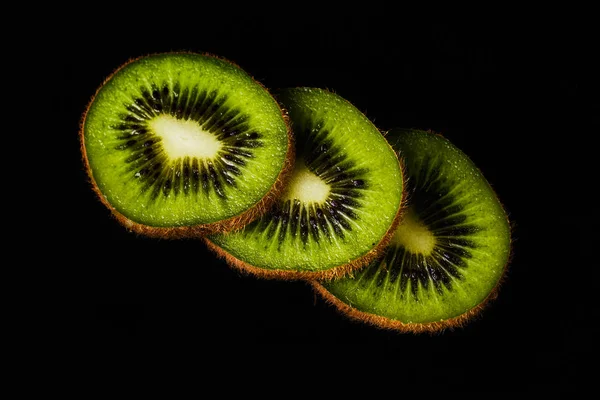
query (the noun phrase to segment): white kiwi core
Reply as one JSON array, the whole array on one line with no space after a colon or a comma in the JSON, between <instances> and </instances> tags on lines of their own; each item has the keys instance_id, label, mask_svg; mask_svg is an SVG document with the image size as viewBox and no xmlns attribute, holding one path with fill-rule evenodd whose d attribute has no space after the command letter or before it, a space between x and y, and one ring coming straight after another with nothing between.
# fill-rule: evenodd
<instances>
[{"instance_id":1,"label":"white kiwi core","mask_svg":"<svg viewBox=\"0 0 600 400\"><path fill-rule=\"evenodd\" d=\"M286 192L283 194L282 198L286 200L299 200L304 203L324 203L328 198L330 191L330 186L312 172L300 161L299 161L296 166Z\"/></svg>"},{"instance_id":2,"label":"white kiwi core","mask_svg":"<svg viewBox=\"0 0 600 400\"><path fill-rule=\"evenodd\" d=\"M156 117L150 121L149 125L153 132L162 139L162 144L165 151L171 159L175 159L187 157L196 158L214 158L222 146L221 142L212 133L205 131L196 121L178 119L172 116L163 114Z\"/></svg>"},{"instance_id":3,"label":"white kiwi core","mask_svg":"<svg viewBox=\"0 0 600 400\"><path fill-rule=\"evenodd\" d=\"M431 254L435 246L435 238L432 232L422 223L411 209L408 209L392 238L392 243L403 246L405 249L414 254L422 254L426 256Z\"/></svg>"}]
</instances>

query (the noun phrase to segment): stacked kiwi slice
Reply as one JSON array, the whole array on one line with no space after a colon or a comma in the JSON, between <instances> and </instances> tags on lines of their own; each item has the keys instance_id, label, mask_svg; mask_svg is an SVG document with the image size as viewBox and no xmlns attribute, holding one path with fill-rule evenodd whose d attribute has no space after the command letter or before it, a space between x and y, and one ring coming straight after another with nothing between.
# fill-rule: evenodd
<instances>
[{"instance_id":1,"label":"stacked kiwi slice","mask_svg":"<svg viewBox=\"0 0 600 400\"><path fill-rule=\"evenodd\" d=\"M476 313L494 296L506 269L510 252L510 230L507 216L494 191L469 158L446 139L431 132L396 129L384 136L361 111L339 95L318 88L289 88L273 94L234 63L214 55L185 53L162 53L134 59L117 69L99 88L84 112L80 132L82 155L93 190L120 223L136 233L161 238L197 237L232 267L259 277L306 280L328 301L351 318L398 331L429 332L460 325Z\"/></svg>"},{"instance_id":2,"label":"stacked kiwi slice","mask_svg":"<svg viewBox=\"0 0 600 400\"><path fill-rule=\"evenodd\" d=\"M510 251L510 226L505 212L494 191L479 170L467 156L442 136L427 131L396 129L388 133L387 138L403 157L407 179L407 199L405 213L384 255L354 275L327 282L313 282L315 289L348 316L386 328L416 332L427 331L431 332L461 325L477 314L496 293L509 261Z\"/></svg>"},{"instance_id":3,"label":"stacked kiwi slice","mask_svg":"<svg viewBox=\"0 0 600 400\"><path fill-rule=\"evenodd\" d=\"M229 61L209 55L168 53L138 58L127 63L110 76L95 94L84 115L81 131L82 150L89 177L101 200L126 227L145 235L169 238L192 236L231 230L252 221L273 203L283 188L293 165L293 146L286 115L268 91L240 68Z\"/></svg>"},{"instance_id":4,"label":"stacked kiwi slice","mask_svg":"<svg viewBox=\"0 0 600 400\"><path fill-rule=\"evenodd\" d=\"M325 90L305 88L283 90L279 97L289 114L295 138L297 156L293 175L286 189L273 208L258 220L236 232L208 236L206 240L209 246L234 266L258 275L286 278L332 278L362 267L377 257L391 238L400 215L403 196L403 175L397 155L377 129L359 110L342 98Z\"/></svg>"}]
</instances>

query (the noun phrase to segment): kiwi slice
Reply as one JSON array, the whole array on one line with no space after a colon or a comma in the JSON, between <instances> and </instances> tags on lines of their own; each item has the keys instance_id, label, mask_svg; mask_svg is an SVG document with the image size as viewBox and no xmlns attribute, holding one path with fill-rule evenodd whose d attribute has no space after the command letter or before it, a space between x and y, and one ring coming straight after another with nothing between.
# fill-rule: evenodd
<instances>
[{"instance_id":1,"label":"kiwi slice","mask_svg":"<svg viewBox=\"0 0 600 400\"><path fill-rule=\"evenodd\" d=\"M162 53L139 58L128 62L111 75L97 91L84 114L80 134L85 164L94 189L101 200L128 229L150 236L176 238L230 230L250 222L264 212L273 202L285 184L285 177L290 174L293 163L293 147L287 119L279 105L266 89L240 68L228 61L211 55L180 53Z\"/></svg>"},{"instance_id":2,"label":"kiwi slice","mask_svg":"<svg viewBox=\"0 0 600 400\"><path fill-rule=\"evenodd\" d=\"M397 129L389 132L386 138L400 154L404 162L407 179L407 201L405 213L384 255L356 274L332 281L313 282L317 291L350 317L386 328L412 332L433 331L462 325L481 310L496 293L508 263L511 246L509 220L494 191L482 174L468 157L442 136L426 131Z\"/></svg>"},{"instance_id":3,"label":"kiwi slice","mask_svg":"<svg viewBox=\"0 0 600 400\"><path fill-rule=\"evenodd\" d=\"M357 108L341 97L326 90L310 88L284 89L279 95L284 107L288 110L295 138L297 160L290 182L280 198L269 212L241 230L226 234L216 234L205 237L207 244L234 267L260 276L288 279L326 277L333 277L366 265L375 258L391 238L400 213L403 196L403 174L397 155L379 131Z\"/></svg>"}]
</instances>

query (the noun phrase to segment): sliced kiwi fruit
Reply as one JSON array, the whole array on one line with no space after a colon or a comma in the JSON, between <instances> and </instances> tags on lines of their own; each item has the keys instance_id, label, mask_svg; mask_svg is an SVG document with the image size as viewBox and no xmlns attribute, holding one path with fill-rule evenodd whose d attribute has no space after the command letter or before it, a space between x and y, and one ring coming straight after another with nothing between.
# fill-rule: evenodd
<instances>
[{"instance_id":1,"label":"sliced kiwi fruit","mask_svg":"<svg viewBox=\"0 0 600 400\"><path fill-rule=\"evenodd\" d=\"M117 69L97 90L83 116L80 133L82 153L92 185L101 200L128 229L150 236L172 238L194 236L231 230L249 223L263 213L276 199L292 169L294 149L286 116L277 102L264 87L236 65L221 58L205 54L163 53L134 59Z\"/></svg>"},{"instance_id":2,"label":"sliced kiwi fruit","mask_svg":"<svg viewBox=\"0 0 600 400\"><path fill-rule=\"evenodd\" d=\"M391 238L400 213L403 196L403 174L397 155L376 127L354 106L340 96L325 90L312 88L295 88L281 91L278 97L288 111L295 139L296 157L295 167L286 190L268 213L242 229L231 233L210 235L205 238L207 244L234 267L262 277L287 279L310 278L331 278L366 265L378 256Z\"/></svg>"},{"instance_id":3,"label":"sliced kiwi fruit","mask_svg":"<svg viewBox=\"0 0 600 400\"><path fill-rule=\"evenodd\" d=\"M330 281L312 282L317 291L348 316L384 328L415 332L433 332L462 325L480 311L488 301L495 296L508 264L511 248L510 227L507 215L495 193L480 171L466 155L443 137L431 132L398 129L390 131L386 137L403 159L407 178L407 202L403 217L384 255L353 275Z\"/></svg>"}]
</instances>

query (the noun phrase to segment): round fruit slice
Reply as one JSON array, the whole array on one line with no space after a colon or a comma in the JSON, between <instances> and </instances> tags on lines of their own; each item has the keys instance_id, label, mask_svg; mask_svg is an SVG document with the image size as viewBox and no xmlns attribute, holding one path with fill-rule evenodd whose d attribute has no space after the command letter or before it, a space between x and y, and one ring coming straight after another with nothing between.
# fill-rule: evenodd
<instances>
[{"instance_id":1,"label":"round fruit slice","mask_svg":"<svg viewBox=\"0 0 600 400\"><path fill-rule=\"evenodd\" d=\"M403 194L403 176L397 155L374 125L355 107L339 96L321 89L299 88L282 91L281 99L290 116L295 137L297 158L290 182L282 196L272 209L258 220L239 231L208 236L206 243L233 266L260 276L283 278L302 278L333 277L365 265L376 257L390 239L399 215Z\"/></svg>"},{"instance_id":2,"label":"round fruit slice","mask_svg":"<svg viewBox=\"0 0 600 400\"><path fill-rule=\"evenodd\" d=\"M393 130L386 137L404 161L407 175L407 209L384 255L353 276L327 282L313 282L317 291L350 317L386 328L412 332L433 331L460 325L479 312L487 301L493 297L504 273L510 254L510 228L506 213L489 184L469 158L443 137L429 132L413 130Z\"/></svg>"},{"instance_id":3,"label":"round fruit slice","mask_svg":"<svg viewBox=\"0 0 600 400\"><path fill-rule=\"evenodd\" d=\"M175 238L225 231L244 225L259 216L277 197L293 164L293 148L286 118L274 98L258 83L242 70L228 61L208 55L176 53L164 53L132 60L121 67L98 89L84 115L80 134L84 159L93 187L102 201L127 228L151 236Z\"/></svg>"}]
</instances>

